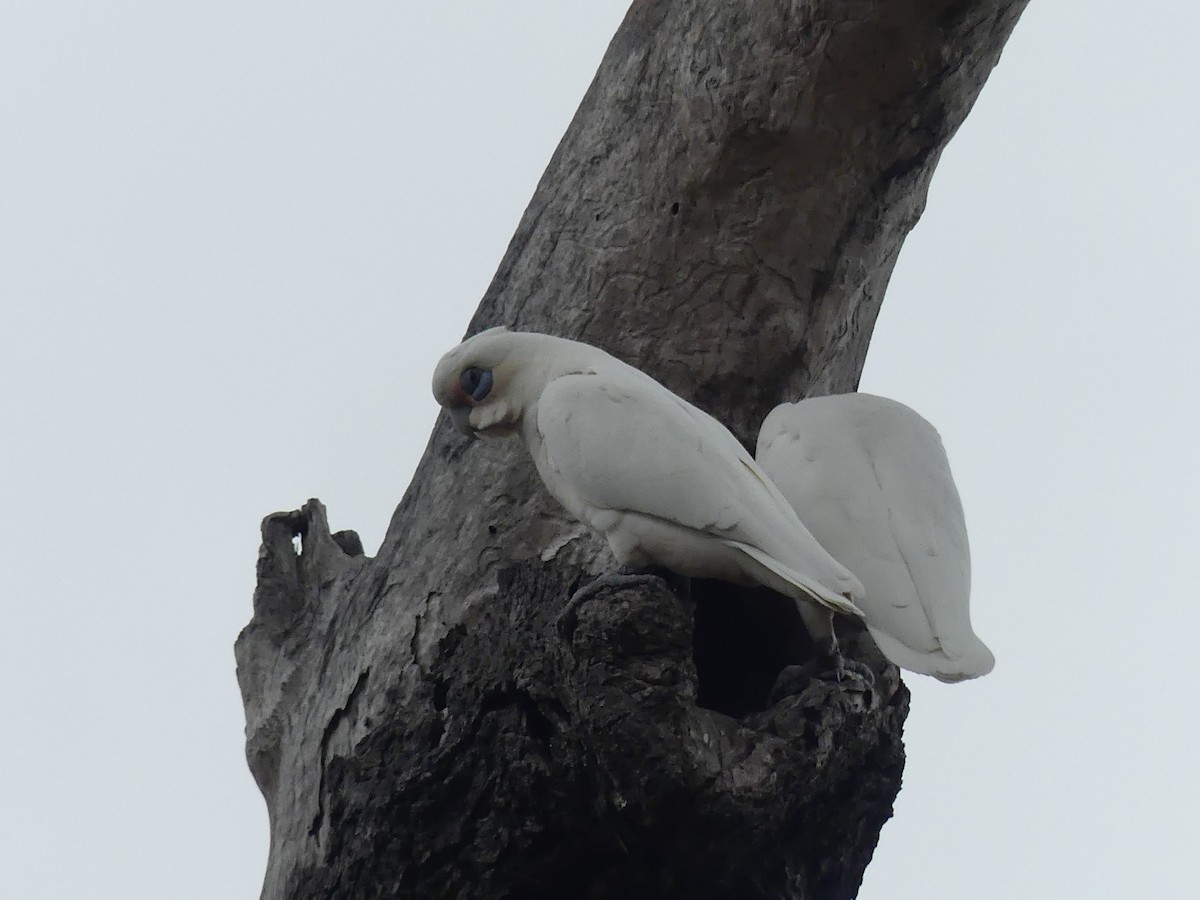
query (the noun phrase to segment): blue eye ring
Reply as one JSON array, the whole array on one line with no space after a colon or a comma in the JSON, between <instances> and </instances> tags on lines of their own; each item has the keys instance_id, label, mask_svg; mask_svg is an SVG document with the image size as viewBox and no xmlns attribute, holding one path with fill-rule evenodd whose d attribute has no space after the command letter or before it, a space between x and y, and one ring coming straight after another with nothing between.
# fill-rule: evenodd
<instances>
[{"instance_id":1,"label":"blue eye ring","mask_svg":"<svg viewBox=\"0 0 1200 900\"><path fill-rule=\"evenodd\" d=\"M486 398L493 385L493 377L491 371L475 367L466 368L461 374L459 381L460 386L466 395L476 402L479 402Z\"/></svg>"}]
</instances>

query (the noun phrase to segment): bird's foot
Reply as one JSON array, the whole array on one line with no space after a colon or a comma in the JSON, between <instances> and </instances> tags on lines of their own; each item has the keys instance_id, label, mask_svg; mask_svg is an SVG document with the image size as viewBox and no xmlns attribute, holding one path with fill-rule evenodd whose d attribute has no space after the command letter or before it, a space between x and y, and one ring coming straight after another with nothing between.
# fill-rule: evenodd
<instances>
[{"instance_id":1,"label":"bird's foot","mask_svg":"<svg viewBox=\"0 0 1200 900\"><path fill-rule=\"evenodd\" d=\"M840 686L844 681L859 681L869 688L874 688L875 682L875 673L870 667L858 660L846 657L839 650L835 655L835 677Z\"/></svg>"},{"instance_id":2,"label":"bird's foot","mask_svg":"<svg viewBox=\"0 0 1200 900\"><path fill-rule=\"evenodd\" d=\"M775 703L787 696L801 694L813 680L828 683L832 680L839 688L863 685L874 690L875 674L871 668L858 660L847 658L839 652L825 652L801 664L785 666L778 675L769 695L770 702Z\"/></svg>"},{"instance_id":3,"label":"bird's foot","mask_svg":"<svg viewBox=\"0 0 1200 900\"><path fill-rule=\"evenodd\" d=\"M669 573L636 571L622 566L618 571L603 574L577 590L568 601L556 621L557 630L561 636L568 637L574 630L577 623L578 611L582 605L604 589L612 588L616 589L662 582L670 588L675 588Z\"/></svg>"},{"instance_id":4,"label":"bird's foot","mask_svg":"<svg viewBox=\"0 0 1200 900\"><path fill-rule=\"evenodd\" d=\"M837 633L837 625L832 616L830 622L828 656L832 658L833 669L836 681L840 687L850 674L855 676L852 680L860 681L870 688L874 688L875 674L870 667L858 660L849 658L842 652Z\"/></svg>"}]
</instances>

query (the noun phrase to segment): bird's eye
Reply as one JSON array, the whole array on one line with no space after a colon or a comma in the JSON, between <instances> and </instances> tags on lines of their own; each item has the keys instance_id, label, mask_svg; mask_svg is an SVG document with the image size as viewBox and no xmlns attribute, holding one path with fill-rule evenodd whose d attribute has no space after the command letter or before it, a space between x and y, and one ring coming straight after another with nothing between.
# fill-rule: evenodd
<instances>
[{"instance_id":1,"label":"bird's eye","mask_svg":"<svg viewBox=\"0 0 1200 900\"><path fill-rule=\"evenodd\" d=\"M490 392L493 382L493 377L491 371L475 367L471 367L464 370L460 377L460 385L464 392L476 402L482 401Z\"/></svg>"}]
</instances>

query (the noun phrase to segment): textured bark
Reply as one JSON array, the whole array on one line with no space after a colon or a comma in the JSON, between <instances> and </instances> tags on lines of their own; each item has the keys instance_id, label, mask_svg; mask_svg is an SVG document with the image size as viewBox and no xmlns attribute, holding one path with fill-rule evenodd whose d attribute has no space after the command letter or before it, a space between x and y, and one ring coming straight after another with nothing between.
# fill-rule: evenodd
<instances>
[{"instance_id":1,"label":"textured bark","mask_svg":"<svg viewBox=\"0 0 1200 900\"><path fill-rule=\"evenodd\" d=\"M846 645L876 673L833 680L812 655L793 607L773 596L700 581L681 597L664 585L606 590L564 620L558 617L574 587L613 564L605 547L548 499L520 443L464 442L441 422L376 558L367 559L353 533L330 534L319 502L265 519L253 618L237 641L238 674L247 711L247 759L270 809L271 851L262 897L853 897L900 785L908 692L862 636L846 633ZM782 400L855 388L882 295L904 237L919 217L938 155L972 104L1026 2L645 0L631 8L533 198L468 332L498 323L587 340L640 367L717 416L749 443L767 410Z\"/></svg>"}]
</instances>

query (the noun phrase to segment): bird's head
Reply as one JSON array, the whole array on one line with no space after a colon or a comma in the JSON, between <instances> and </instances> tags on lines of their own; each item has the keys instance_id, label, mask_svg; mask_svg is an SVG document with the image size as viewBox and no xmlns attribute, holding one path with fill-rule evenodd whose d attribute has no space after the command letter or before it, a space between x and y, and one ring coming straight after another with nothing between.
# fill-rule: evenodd
<instances>
[{"instance_id":1,"label":"bird's head","mask_svg":"<svg viewBox=\"0 0 1200 900\"><path fill-rule=\"evenodd\" d=\"M521 351L522 340L531 336L512 332L503 327L495 327L471 337L444 355L435 369L432 386L434 399L448 411L455 426L459 431L472 437L479 435L502 436L513 433L519 425L526 399L521 377L525 355Z\"/></svg>"}]
</instances>

